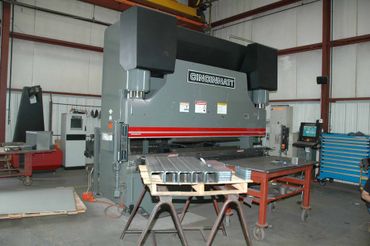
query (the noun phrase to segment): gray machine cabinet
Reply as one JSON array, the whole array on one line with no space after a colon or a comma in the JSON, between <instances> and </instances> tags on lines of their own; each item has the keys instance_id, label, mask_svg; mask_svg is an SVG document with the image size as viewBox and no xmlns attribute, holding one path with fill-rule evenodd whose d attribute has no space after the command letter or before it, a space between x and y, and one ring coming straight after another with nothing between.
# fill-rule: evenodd
<instances>
[{"instance_id":1,"label":"gray machine cabinet","mask_svg":"<svg viewBox=\"0 0 370 246\"><path fill-rule=\"evenodd\" d=\"M121 166L120 173L120 189L122 196L118 198L115 198L113 192L115 188L114 180L113 165L114 162L113 157L113 149L112 134L109 132L101 132L100 129L96 129L95 132L95 143L95 149L99 150L97 155L94 156L94 166L95 170L94 175L94 189L97 194L101 196L106 197L118 203L123 201L127 207L131 208L137 200L143 188L143 185L139 173L135 167L131 167L128 161ZM148 192L145 196L141 206L145 211L150 212L155 202L149 194ZM131 156L131 161L137 158L139 156Z\"/></svg>"}]
</instances>

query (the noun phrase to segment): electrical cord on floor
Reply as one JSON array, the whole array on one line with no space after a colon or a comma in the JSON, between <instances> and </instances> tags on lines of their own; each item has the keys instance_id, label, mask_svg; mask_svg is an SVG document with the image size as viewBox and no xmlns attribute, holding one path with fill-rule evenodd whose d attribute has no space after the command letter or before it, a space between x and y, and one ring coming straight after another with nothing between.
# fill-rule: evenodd
<instances>
[{"instance_id":1,"label":"electrical cord on floor","mask_svg":"<svg viewBox=\"0 0 370 246\"><path fill-rule=\"evenodd\" d=\"M106 217L114 219L117 219L123 216L125 212L126 208L124 205L125 204L120 203L122 204L111 204L104 209L104 213ZM114 208L112 207L116 207L117 209L117 211L118 215L114 216L113 216L109 214L108 213L109 209ZM122 211L119 211L120 210Z\"/></svg>"},{"instance_id":2,"label":"electrical cord on floor","mask_svg":"<svg viewBox=\"0 0 370 246\"><path fill-rule=\"evenodd\" d=\"M113 219L117 219L121 217L125 213L126 207L122 200L119 204L118 204L98 199L94 198L93 192L90 191L92 186L92 175L94 170L93 166L89 172L88 168L86 168L86 170L88 174L88 179L87 190L82 195L82 199L87 202L94 203L98 203L108 205L108 206L104 208L104 215L109 218ZM117 209L118 215L113 216L108 213L109 209L116 207Z\"/></svg>"}]
</instances>

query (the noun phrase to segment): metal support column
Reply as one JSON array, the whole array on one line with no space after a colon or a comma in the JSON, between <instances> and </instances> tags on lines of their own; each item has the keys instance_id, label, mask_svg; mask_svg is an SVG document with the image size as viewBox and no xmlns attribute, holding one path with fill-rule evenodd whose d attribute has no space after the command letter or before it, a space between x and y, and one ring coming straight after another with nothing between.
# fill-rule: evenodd
<instances>
[{"instance_id":1,"label":"metal support column","mask_svg":"<svg viewBox=\"0 0 370 246\"><path fill-rule=\"evenodd\" d=\"M3 10L2 22L1 31L2 29L1 38L1 49L0 72L0 142L5 142L5 138L6 116L6 100L7 90L8 68L9 44L9 38L11 11L11 7L9 3L2 2Z\"/></svg>"},{"instance_id":2,"label":"metal support column","mask_svg":"<svg viewBox=\"0 0 370 246\"><path fill-rule=\"evenodd\" d=\"M325 132L329 132L329 118L330 98L329 100L330 94L330 88L331 78L330 74L331 54L331 0L323 0L322 17L323 24L322 29L322 76L327 77L327 83L321 85L321 118L323 121L323 128Z\"/></svg>"}]
</instances>

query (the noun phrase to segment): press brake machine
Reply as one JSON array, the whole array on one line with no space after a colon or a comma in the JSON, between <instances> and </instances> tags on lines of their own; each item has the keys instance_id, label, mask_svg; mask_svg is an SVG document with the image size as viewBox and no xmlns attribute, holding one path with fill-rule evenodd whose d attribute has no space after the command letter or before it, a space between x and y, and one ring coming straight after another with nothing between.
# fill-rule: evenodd
<instances>
[{"instance_id":1,"label":"press brake machine","mask_svg":"<svg viewBox=\"0 0 370 246\"><path fill-rule=\"evenodd\" d=\"M277 50L256 43L244 46L183 28L176 25L176 18L143 8L133 7L121 13L120 21L107 28L105 32L102 96L102 107L101 128L95 131L95 159L94 186L96 193L118 202L122 201L128 206L133 205L142 186L136 165L142 164L148 155L157 155L163 153L174 153L207 157L213 155L250 153L256 137L264 137L266 123L264 106L268 103L268 91L277 90ZM149 196L147 202L147 210L152 205Z\"/></svg>"}]
</instances>

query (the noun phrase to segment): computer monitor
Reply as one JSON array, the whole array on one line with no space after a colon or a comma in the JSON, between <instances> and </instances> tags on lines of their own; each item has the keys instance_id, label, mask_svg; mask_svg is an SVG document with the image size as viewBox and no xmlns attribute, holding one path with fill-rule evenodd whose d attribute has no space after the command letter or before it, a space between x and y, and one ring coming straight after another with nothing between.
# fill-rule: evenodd
<instances>
[{"instance_id":1,"label":"computer monitor","mask_svg":"<svg viewBox=\"0 0 370 246\"><path fill-rule=\"evenodd\" d=\"M303 127L303 131L302 136L305 137L316 137L317 133L317 126L305 125Z\"/></svg>"},{"instance_id":2,"label":"computer monitor","mask_svg":"<svg viewBox=\"0 0 370 246\"><path fill-rule=\"evenodd\" d=\"M300 128L299 140L302 141L311 142L315 142L318 140L320 133L320 124L318 123L312 123L302 122Z\"/></svg>"}]
</instances>

